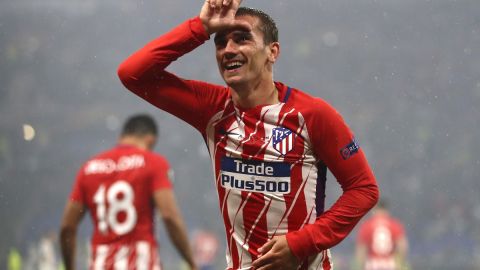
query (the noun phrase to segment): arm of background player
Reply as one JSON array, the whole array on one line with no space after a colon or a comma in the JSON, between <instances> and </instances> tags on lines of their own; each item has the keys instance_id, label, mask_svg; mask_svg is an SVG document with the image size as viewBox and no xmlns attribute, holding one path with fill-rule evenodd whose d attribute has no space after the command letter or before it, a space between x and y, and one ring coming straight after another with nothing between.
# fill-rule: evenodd
<instances>
[{"instance_id":1,"label":"arm of background player","mask_svg":"<svg viewBox=\"0 0 480 270\"><path fill-rule=\"evenodd\" d=\"M169 236L172 242L179 252L189 265L193 269L197 269L194 262L191 248L189 243L187 234L185 226L176 202L174 194L171 189L162 189L154 192L154 197L155 203L160 213L160 215L166 227Z\"/></svg>"},{"instance_id":2,"label":"arm of background player","mask_svg":"<svg viewBox=\"0 0 480 270\"><path fill-rule=\"evenodd\" d=\"M410 268L407 257L408 251L408 241L405 235L403 235L397 240L396 249L396 258L399 264L399 269L403 270L407 270L410 269Z\"/></svg>"},{"instance_id":3,"label":"arm of background player","mask_svg":"<svg viewBox=\"0 0 480 270\"><path fill-rule=\"evenodd\" d=\"M377 203L379 196L378 186L372 171L361 148L356 148L354 141L354 136L337 111L324 101L319 101L317 109L322 110L314 115L310 124L314 129L310 129L315 153L318 159L326 165L335 177L341 186L343 193L329 210L320 215L313 224L306 225L298 231L287 234L288 245L297 258L303 259L311 255L316 254L337 244L347 236L362 217ZM342 150L352 145L352 151L346 156L341 154Z\"/></svg>"},{"instance_id":4,"label":"arm of background player","mask_svg":"<svg viewBox=\"0 0 480 270\"><path fill-rule=\"evenodd\" d=\"M362 270L365 264L365 262L367 254L367 246L363 243L357 243L355 249L355 255L354 259L352 263L352 269L355 270Z\"/></svg>"},{"instance_id":5,"label":"arm of background player","mask_svg":"<svg viewBox=\"0 0 480 270\"><path fill-rule=\"evenodd\" d=\"M85 212L85 209L83 205L77 202L69 201L65 208L64 213L61 224L60 233L60 243L62 255L66 270L71 270L75 269L75 260L76 240L77 228Z\"/></svg>"}]
</instances>

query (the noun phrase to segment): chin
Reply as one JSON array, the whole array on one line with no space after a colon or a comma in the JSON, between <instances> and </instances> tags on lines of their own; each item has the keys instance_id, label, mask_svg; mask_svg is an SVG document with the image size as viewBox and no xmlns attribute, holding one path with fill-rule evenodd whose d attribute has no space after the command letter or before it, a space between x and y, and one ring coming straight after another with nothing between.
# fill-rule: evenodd
<instances>
[{"instance_id":1,"label":"chin","mask_svg":"<svg viewBox=\"0 0 480 270\"><path fill-rule=\"evenodd\" d=\"M244 84L245 83L243 79L239 78L225 78L224 76L224 80L227 85L231 87L232 87Z\"/></svg>"}]
</instances>

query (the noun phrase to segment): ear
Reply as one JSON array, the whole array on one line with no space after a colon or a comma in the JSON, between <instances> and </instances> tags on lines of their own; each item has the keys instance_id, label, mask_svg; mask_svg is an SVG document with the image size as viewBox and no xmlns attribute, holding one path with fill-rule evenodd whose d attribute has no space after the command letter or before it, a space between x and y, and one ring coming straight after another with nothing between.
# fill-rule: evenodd
<instances>
[{"instance_id":1,"label":"ear","mask_svg":"<svg viewBox=\"0 0 480 270\"><path fill-rule=\"evenodd\" d=\"M146 145L146 146L149 150L153 150L155 146L157 140L157 136L156 136L152 134L148 134L144 137L144 141Z\"/></svg>"},{"instance_id":2,"label":"ear","mask_svg":"<svg viewBox=\"0 0 480 270\"><path fill-rule=\"evenodd\" d=\"M280 54L280 46L279 42L273 42L268 45L269 47L269 54L268 58L269 60L272 64L276 62Z\"/></svg>"}]
</instances>

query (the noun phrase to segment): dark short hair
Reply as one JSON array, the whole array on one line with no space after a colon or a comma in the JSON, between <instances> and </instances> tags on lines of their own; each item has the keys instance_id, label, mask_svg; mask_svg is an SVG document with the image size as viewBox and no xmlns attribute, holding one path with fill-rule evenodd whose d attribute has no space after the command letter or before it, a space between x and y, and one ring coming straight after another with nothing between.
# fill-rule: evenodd
<instances>
[{"instance_id":1,"label":"dark short hair","mask_svg":"<svg viewBox=\"0 0 480 270\"><path fill-rule=\"evenodd\" d=\"M264 42L266 45L274 42L278 42L278 29L275 22L269 15L262 11L257 9L246 7L241 7L237 10L236 15L237 17L240 16L248 15L259 18L261 23L259 27L264 37Z\"/></svg>"},{"instance_id":2,"label":"dark short hair","mask_svg":"<svg viewBox=\"0 0 480 270\"><path fill-rule=\"evenodd\" d=\"M153 118L146 114L137 114L139 115L134 115L128 118L123 127L121 135L123 136L125 135L142 136L147 135L151 135L158 136L158 130L155 122Z\"/></svg>"}]
</instances>

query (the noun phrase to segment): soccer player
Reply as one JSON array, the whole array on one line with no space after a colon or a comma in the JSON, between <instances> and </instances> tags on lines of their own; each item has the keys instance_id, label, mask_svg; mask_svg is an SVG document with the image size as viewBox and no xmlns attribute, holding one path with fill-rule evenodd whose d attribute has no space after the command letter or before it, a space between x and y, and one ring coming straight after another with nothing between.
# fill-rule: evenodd
<instances>
[{"instance_id":1,"label":"soccer player","mask_svg":"<svg viewBox=\"0 0 480 270\"><path fill-rule=\"evenodd\" d=\"M280 49L277 27L271 17L261 11L240 6L240 0L206 0L199 15L186 21L167 33L155 39L126 59L118 69L120 79L129 90L159 108L187 122L200 132L207 144L213 165L216 187L226 232L228 269L331 269L332 265L329 249L344 239L357 223L377 201L379 193L375 178L357 141L337 111L324 101L273 79L273 66L279 57ZM196 80L183 79L165 70L170 63L204 43L213 33L219 71L227 87ZM328 167L344 190L342 194L331 208L325 211L324 206L326 173Z\"/></svg>"},{"instance_id":2,"label":"soccer player","mask_svg":"<svg viewBox=\"0 0 480 270\"><path fill-rule=\"evenodd\" d=\"M402 223L398 220L392 217L389 212L385 201L381 200L374 209L372 216L361 225L357 239L356 252L356 268L363 270L405 270L409 268L406 258L408 247L408 241Z\"/></svg>"},{"instance_id":3,"label":"soccer player","mask_svg":"<svg viewBox=\"0 0 480 270\"><path fill-rule=\"evenodd\" d=\"M66 206L61 226L60 239L62 253L66 269L75 269L75 251L77 227L85 212L89 210L94 226L94 230L91 242L92 257L90 261L89 269L161 269L154 233L154 205L158 208L171 240L177 249L192 269L197 269L194 263L184 224L177 206L169 177L170 168L166 158L151 152L157 139L157 128L153 119L147 115L135 115L128 119L124 126L117 146L90 159L80 169L69 200Z\"/></svg>"}]
</instances>

